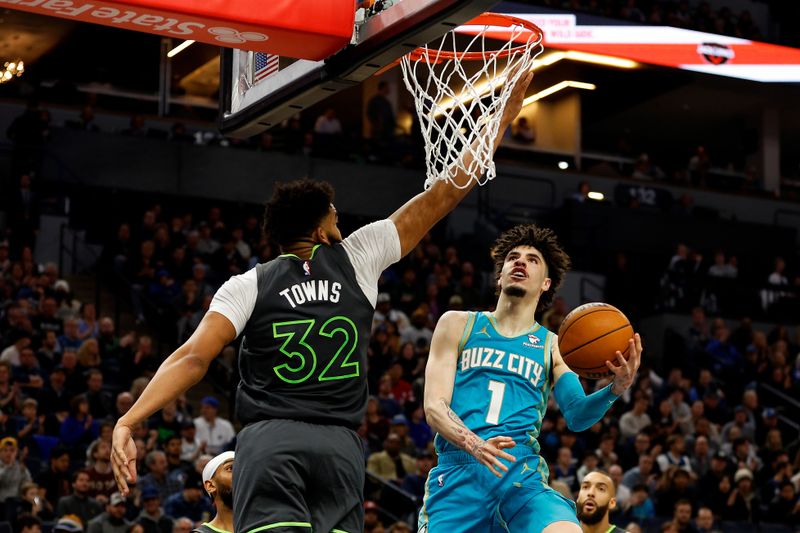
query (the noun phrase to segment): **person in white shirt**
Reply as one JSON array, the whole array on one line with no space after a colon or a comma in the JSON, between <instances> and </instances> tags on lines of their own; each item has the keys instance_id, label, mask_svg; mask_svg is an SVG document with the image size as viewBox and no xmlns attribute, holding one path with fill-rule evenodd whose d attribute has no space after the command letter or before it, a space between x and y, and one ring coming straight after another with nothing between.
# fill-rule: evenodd
<instances>
[{"instance_id":1,"label":"person in white shirt","mask_svg":"<svg viewBox=\"0 0 800 533\"><path fill-rule=\"evenodd\" d=\"M640 395L635 399L633 409L623 414L620 419L620 433L625 440L635 438L638 433L646 427L652 424L651 417L647 414L648 400L645 396Z\"/></svg>"},{"instance_id":2,"label":"person in white shirt","mask_svg":"<svg viewBox=\"0 0 800 533\"><path fill-rule=\"evenodd\" d=\"M194 419L194 424L196 428L196 438L201 444L205 443L205 452L215 455L225 450L227 445L232 441L235 436L235 432L230 422L227 420L218 416L219 405L219 401L212 396L206 396L201 401L201 416Z\"/></svg>"}]
</instances>

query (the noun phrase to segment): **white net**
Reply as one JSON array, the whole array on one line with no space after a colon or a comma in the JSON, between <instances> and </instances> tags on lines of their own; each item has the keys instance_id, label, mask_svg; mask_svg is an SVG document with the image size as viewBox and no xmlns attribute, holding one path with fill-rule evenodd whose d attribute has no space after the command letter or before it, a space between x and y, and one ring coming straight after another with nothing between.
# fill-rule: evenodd
<instances>
[{"instance_id":1,"label":"white net","mask_svg":"<svg viewBox=\"0 0 800 533\"><path fill-rule=\"evenodd\" d=\"M542 51L542 34L529 23L503 15L485 14L458 31L451 31L437 41L401 58L401 66L406 86L413 95L424 141L427 170L426 189L438 180L445 180L460 188L470 187L470 181L457 182L454 178L462 171L481 186L495 177L496 171L493 159L494 145L505 106L516 82L531 70L534 60Z\"/></svg>"}]
</instances>

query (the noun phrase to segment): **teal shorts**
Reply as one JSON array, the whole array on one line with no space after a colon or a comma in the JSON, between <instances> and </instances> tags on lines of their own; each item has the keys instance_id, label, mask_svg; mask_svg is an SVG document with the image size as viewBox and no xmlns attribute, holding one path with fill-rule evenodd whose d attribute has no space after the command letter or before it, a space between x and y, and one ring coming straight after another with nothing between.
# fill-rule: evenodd
<instances>
[{"instance_id":1,"label":"teal shorts","mask_svg":"<svg viewBox=\"0 0 800 533\"><path fill-rule=\"evenodd\" d=\"M529 448L518 446L508 452L517 457L517 462L508 465L510 470L497 479L486 466L479 464L466 452L450 452L439 455L439 464L430 471L425 487L425 500L419 516L419 533L501 532L520 533L538 533L551 523L559 521L568 521L580 526L576 516L576 504L546 485L547 469L543 459Z\"/></svg>"}]
</instances>

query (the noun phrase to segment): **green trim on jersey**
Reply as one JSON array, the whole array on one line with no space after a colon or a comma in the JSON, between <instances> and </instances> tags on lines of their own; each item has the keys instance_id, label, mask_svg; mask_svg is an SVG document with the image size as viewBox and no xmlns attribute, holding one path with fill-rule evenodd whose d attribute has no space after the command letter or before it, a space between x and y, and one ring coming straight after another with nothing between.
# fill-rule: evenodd
<instances>
[{"instance_id":1,"label":"green trim on jersey","mask_svg":"<svg viewBox=\"0 0 800 533\"><path fill-rule=\"evenodd\" d=\"M459 357L463 350L465 345L469 338L476 319L476 313L469 311L467 319L462 336L458 346L457 354Z\"/></svg>"},{"instance_id":2,"label":"green trim on jersey","mask_svg":"<svg viewBox=\"0 0 800 533\"><path fill-rule=\"evenodd\" d=\"M207 527L210 529L219 533L233 533L228 531L218 528L214 526L209 523L206 522L201 525Z\"/></svg>"},{"instance_id":3,"label":"green trim on jersey","mask_svg":"<svg viewBox=\"0 0 800 533\"><path fill-rule=\"evenodd\" d=\"M293 257L302 260L300 257L295 254L290 253L286 253L278 256L278 258L291 257ZM311 255L310 256L308 260L312 260L317 250L321 245L322 244L316 244L312 249Z\"/></svg>"},{"instance_id":4,"label":"green trim on jersey","mask_svg":"<svg viewBox=\"0 0 800 533\"><path fill-rule=\"evenodd\" d=\"M277 522L279 523L268 524L248 531L247 533L255 533L266 530L274 529L280 527L299 527L310 528L312 527L311 523L303 522Z\"/></svg>"},{"instance_id":5,"label":"green trim on jersey","mask_svg":"<svg viewBox=\"0 0 800 533\"><path fill-rule=\"evenodd\" d=\"M331 533L348 533L348 532L343 530L337 529L333 529L332 528Z\"/></svg>"}]
</instances>

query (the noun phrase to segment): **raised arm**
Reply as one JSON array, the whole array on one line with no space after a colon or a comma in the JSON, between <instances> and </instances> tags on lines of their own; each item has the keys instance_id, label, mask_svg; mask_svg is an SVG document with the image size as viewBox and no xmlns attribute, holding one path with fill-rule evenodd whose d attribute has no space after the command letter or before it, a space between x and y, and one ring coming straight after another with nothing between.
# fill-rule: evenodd
<instances>
[{"instance_id":1,"label":"raised arm","mask_svg":"<svg viewBox=\"0 0 800 533\"><path fill-rule=\"evenodd\" d=\"M638 333L629 342L629 357L627 361L618 350L616 353L618 366L607 360L606 365L614 375L614 380L607 386L587 396L581 385L577 374L570 370L560 354L557 343L557 338L553 340L551 352L553 363L553 380L554 396L564 416L570 430L577 432L583 431L589 428L602 418L617 398L623 394L632 384L640 364L642 349L641 339Z\"/></svg>"},{"instance_id":2,"label":"raised arm","mask_svg":"<svg viewBox=\"0 0 800 533\"><path fill-rule=\"evenodd\" d=\"M128 412L119 419L113 432L111 462L116 482L121 493L125 496L130 492L127 483L136 482L136 447L132 437L132 429L138 424L145 421L154 413L184 393L192 386L201 380L207 371L210 364L225 347L237 337L234 325L223 315L210 310L204 317L193 335L164 361L141 395Z\"/></svg>"},{"instance_id":3,"label":"raised arm","mask_svg":"<svg viewBox=\"0 0 800 533\"><path fill-rule=\"evenodd\" d=\"M457 188L444 181L437 181L427 190L415 196L390 216L397 229L400 240L402 257L408 254L434 225L457 206L460 202L472 189L477 182L460 169L453 180L460 185L467 185L463 188ZM497 149L504 133L520 111L525 95L533 74L529 73L520 79L513 90L506 105L497 136L494 140L493 150ZM469 150L464 156L464 167L468 168L473 158Z\"/></svg>"},{"instance_id":4,"label":"raised arm","mask_svg":"<svg viewBox=\"0 0 800 533\"><path fill-rule=\"evenodd\" d=\"M516 460L513 456L501 450L515 446L511 437L494 437L487 442L473 433L450 407L453 392L458 356L458 346L468 317L468 313L449 311L440 318L433 335L425 376L424 408L427 421L431 428L453 444L468 452L479 462L487 467L498 477L503 476L497 469L504 471L509 470L497 457L501 457L512 462Z\"/></svg>"}]
</instances>

